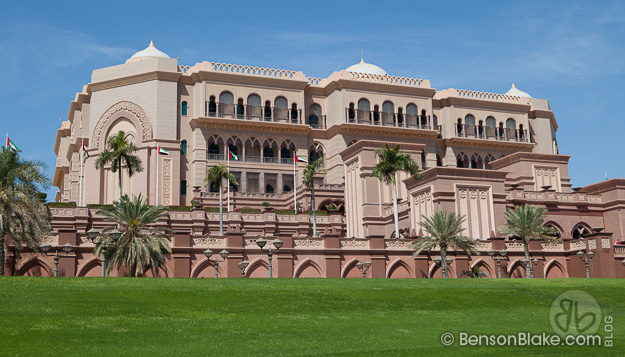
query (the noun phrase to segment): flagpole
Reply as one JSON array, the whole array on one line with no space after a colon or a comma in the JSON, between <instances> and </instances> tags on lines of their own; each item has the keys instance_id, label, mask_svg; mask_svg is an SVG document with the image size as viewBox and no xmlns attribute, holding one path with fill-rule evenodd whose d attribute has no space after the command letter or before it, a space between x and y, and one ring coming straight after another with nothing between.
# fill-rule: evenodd
<instances>
[{"instance_id":1,"label":"flagpole","mask_svg":"<svg viewBox=\"0 0 625 357\"><path fill-rule=\"evenodd\" d=\"M160 149L157 144L156 161L156 193L155 191L156 197L156 206L160 205L159 204L159 190L158 192L159 186L159 163L160 159L159 155L160 155L159 151Z\"/></svg>"},{"instance_id":2,"label":"flagpole","mask_svg":"<svg viewBox=\"0 0 625 357\"><path fill-rule=\"evenodd\" d=\"M83 184L83 172L84 152L84 138L82 138L81 141L81 148L79 152L80 159L81 163L80 170L79 194L79 207L83 207L82 197L83 189L82 190Z\"/></svg>"},{"instance_id":3,"label":"flagpole","mask_svg":"<svg viewBox=\"0 0 625 357\"><path fill-rule=\"evenodd\" d=\"M296 169L296 158L295 160L296 154L294 150L293 153L293 164L294 184L294 213L297 214L297 188Z\"/></svg>"},{"instance_id":4,"label":"flagpole","mask_svg":"<svg viewBox=\"0 0 625 357\"><path fill-rule=\"evenodd\" d=\"M230 186L228 178L227 181L227 212L230 212ZM227 146L227 166L228 174L230 174L230 170L229 157L230 155L229 146Z\"/></svg>"},{"instance_id":5,"label":"flagpole","mask_svg":"<svg viewBox=\"0 0 625 357\"><path fill-rule=\"evenodd\" d=\"M9 136L7 131L6 135L5 146L6 147L8 147Z\"/></svg>"}]
</instances>

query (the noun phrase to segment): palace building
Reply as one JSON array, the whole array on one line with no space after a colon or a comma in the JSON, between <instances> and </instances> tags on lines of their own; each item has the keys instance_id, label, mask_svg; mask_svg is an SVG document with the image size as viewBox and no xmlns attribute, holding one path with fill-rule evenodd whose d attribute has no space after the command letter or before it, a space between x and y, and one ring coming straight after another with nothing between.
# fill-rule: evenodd
<instances>
[{"instance_id":1,"label":"palace building","mask_svg":"<svg viewBox=\"0 0 625 357\"><path fill-rule=\"evenodd\" d=\"M522 244L496 232L505 222L504 209L528 202L548 208L548 225L556 228L563 243L553 244L534 242L530 245L535 277L585 276L585 265L575 254L580 251L595 251L589 270L594 277L625 277L625 247L617 243L625 239L622 223L625 204L625 180L615 179L572 189L567 165L569 157L558 152L557 137L558 124L547 99L535 98L513 86L504 95L460 89L434 89L429 80L394 76L375 65L362 61L325 78L307 77L303 72L204 61L191 66L183 65L151 44L122 64L94 70L89 84L71 101L68 117L58 130L54 150L58 158L52 183L59 188L57 202L77 202L77 207L52 207L54 234L47 240L57 246L70 242L79 248L77 258L63 262L66 275L98 275L99 260L85 236L86 229L107 227L93 205L111 204L118 196L117 176L107 167L96 169L94 165L108 138L122 129L136 145L145 170L122 178L122 194L149 196L149 203L171 206L170 219L163 223L174 230L174 257L166 269L151 275L185 277L212 276L213 263L201 254L206 248L227 249L231 253L219 272L220 276L241 276L237 264L244 259L251 262L245 275L258 278L268 274L267 256L253 243L260 236L285 242L274 262L274 277L360 277L356 262L371 261L367 277L440 277L435 251L412 257L411 242L421 233L420 218L442 208L466 215L465 234L479 241L480 256L450 251L452 277L461 277L463 271L477 265L490 277L524 277ZM418 181L401 173L398 178L399 220L401 237L395 237L391 188L370 175L376 160L374 149L398 145L418 162L424 179ZM207 168L227 162L238 183L223 194L227 204L225 236L218 236L218 191L204 184ZM317 218L319 237L311 232L311 193L301 183L306 163L294 162L295 155L310 162L322 158L325 171L315 177L315 208L323 212ZM47 257L34 256L8 265L15 274L48 274L51 268ZM508 255L501 259L488 255L505 249ZM80 152L83 142L88 149L88 158ZM158 148L165 149L170 155L157 155ZM268 201L272 209L261 208Z\"/></svg>"}]
</instances>

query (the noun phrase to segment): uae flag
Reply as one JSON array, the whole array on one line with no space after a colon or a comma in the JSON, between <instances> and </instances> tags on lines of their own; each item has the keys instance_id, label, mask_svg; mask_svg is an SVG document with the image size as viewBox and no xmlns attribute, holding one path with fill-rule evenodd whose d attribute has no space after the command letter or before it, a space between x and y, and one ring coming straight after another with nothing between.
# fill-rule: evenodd
<instances>
[{"instance_id":1,"label":"uae flag","mask_svg":"<svg viewBox=\"0 0 625 357\"><path fill-rule=\"evenodd\" d=\"M159 146L158 150L158 154L163 155L169 155L169 154L166 150Z\"/></svg>"},{"instance_id":2,"label":"uae flag","mask_svg":"<svg viewBox=\"0 0 625 357\"><path fill-rule=\"evenodd\" d=\"M82 148L84 155L85 158L88 158L89 156L88 151L87 153L87 149L83 141L82 146Z\"/></svg>"},{"instance_id":3,"label":"uae flag","mask_svg":"<svg viewBox=\"0 0 625 357\"><path fill-rule=\"evenodd\" d=\"M299 161L306 163L307 163L307 160L301 157L299 157L296 153L295 155L295 162L301 162Z\"/></svg>"},{"instance_id":4,"label":"uae flag","mask_svg":"<svg viewBox=\"0 0 625 357\"><path fill-rule=\"evenodd\" d=\"M229 159L237 160L237 161L239 160L237 156L231 151L229 151Z\"/></svg>"},{"instance_id":5,"label":"uae flag","mask_svg":"<svg viewBox=\"0 0 625 357\"><path fill-rule=\"evenodd\" d=\"M18 151L18 149L16 145L7 137L6 147L8 147L15 151Z\"/></svg>"}]
</instances>

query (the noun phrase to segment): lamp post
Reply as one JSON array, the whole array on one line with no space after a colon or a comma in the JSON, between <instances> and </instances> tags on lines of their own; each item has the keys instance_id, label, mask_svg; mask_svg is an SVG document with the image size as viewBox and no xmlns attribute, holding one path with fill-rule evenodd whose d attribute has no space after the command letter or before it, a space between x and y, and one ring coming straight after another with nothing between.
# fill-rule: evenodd
<instances>
[{"instance_id":1,"label":"lamp post","mask_svg":"<svg viewBox=\"0 0 625 357\"><path fill-rule=\"evenodd\" d=\"M363 263L359 261L356 265L356 266L362 273L363 278L366 278L366 273L369 269L372 263L368 260Z\"/></svg>"},{"instance_id":2,"label":"lamp post","mask_svg":"<svg viewBox=\"0 0 625 357\"><path fill-rule=\"evenodd\" d=\"M449 257L446 257L446 262L447 264L444 270L443 270L440 257L435 257L433 260L436 265L437 263L437 265L441 264L441 271L443 280L448 278L448 269L449 265L453 262L453 259Z\"/></svg>"},{"instance_id":3,"label":"lamp post","mask_svg":"<svg viewBox=\"0 0 625 357\"><path fill-rule=\"evenodd\" d=\"M527 268L528 272L529 272L527 277L525 278L533 278L533 271L532 262L534 266L537 266L539 262L540 261L536 258L532 259L533 260L525 259L521 260L525 265Z\"/></svg>"},{"instance_id":4,"label":"lamp post","mask_svg":"<svg viewBox=\"0 0 625 357\"><path fill-rule=\"evenodd\" d=\"M245 278L245 271L247 267L249 264L249 262L245 260L244 260L239 263L238 262L238 266L241 270L242 278Z\"/></svg>"},{"instance_id":5,"label":"lamp post","mask_svg":"<svg viewBox=\"0 0 625 357\"><path fill-rule=\"evenodd\" d=\"M498 278L501 279L501 265L500 260L505 259L507 255L507 251L504 249L498 252L492 249L491 248L488 252L488 254L496 261L498 276Z\"/></svg>"},{"instance_id":6,"label":"lamp post","mask_svg":"<svg viewBox=\"0 0 625 357\"><path fill-rule=\"evenodd\" d=\"M122 232L115 228L108 233L108 236L113 239L113 243L109 243L105 242L102 238L97 242L94 240L99 236L100 232L94 228L93 228L86 232L87 237L93 244L102 246L102 271L101 276L106 278L106 252L108 247L116 244L118 240L121 236Z\"/></svg>"},{"instance_id":7,"label":"lamp post","mask_svg":"<svg viewBox=\"0 0 625 357\"><path fill-rule=\"evenodd\" d=\"M256 239L256 244L260 247L262 252L267 252L268 257L269 269L269 278L272 278L272 257L273 253L271 247L269 247L267 251L263 250L263 249L267 243L267 239L266 241L263 237L259 237L261 238ZM283 243L280 239L277 239L273 241L273 245L276 249L276 253L282 247Z\"/></svg>"},{"instance_id":8,"label":"lamp post","mask_svg":"<svg viewBox=\"0 0 625 357\"><path fill-rule=\"evenodd\" d=\"M48 243L44 243L39 246L39 250L47 256L54 256L54 277L58 277L58 264L61 257L76 257L75 255L69 256L68 254L74 250L74 246L69 243L67 243L60 248L66 254L60 257L58 248L57 249L54 255L48 254L52 246Z\"/></svg>"},{"instance_id":9,"label":"lamp post","mask_svg":"<svg viewBox=\"0 0 625 357\"><path fill-rule=\"evenodd\" d=\"M580 250L576 255L583 261L584 261L586 270L586 277L589 278L589 263L593 258L595 254L593 251L586 253L587 258L584 258L584 252ZM624 263L622 264L625 264L625 260Z\"/></svg>"},{"instance_id":10,"label":"lamp post","mask_svg":"<svg viewBox=\"0 0 625 357\"><path fill-rule=\"evenodd\" d=\"M215 271L215 278L218 278L218 271L219 263L221 262L225 262L227 257L228 257L229 253L228 251L224 249L219 253L223 260L221 261L217 258L213 260L209 259L213 254L213 253L210 249L206 249L203 253L206 257L208 261L210 261L214 263Z\"/></svg>"}]
</instances>

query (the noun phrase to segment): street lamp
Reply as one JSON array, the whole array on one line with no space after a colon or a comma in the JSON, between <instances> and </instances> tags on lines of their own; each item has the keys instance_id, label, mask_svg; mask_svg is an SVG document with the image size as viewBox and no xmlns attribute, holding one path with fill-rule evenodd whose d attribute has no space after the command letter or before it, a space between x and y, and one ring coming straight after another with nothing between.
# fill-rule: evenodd
<instances>
[{"instance_id":1,"label":"street lamp","mask_svg":"<svg viewBox=\"0 0 625 357\"><path fill-rule=\"evenodd\" d=\"M586 270L586 275L588 279L589 277L589 263L593 258L595 254L593 251L591 251L586 254L587 258L584 258L584 252L580 250L576 255L582 260L584 261ZM625 263L625 262L623 263L624 265Z\"/></svg>"},{"instance_id":2,"label":"street lamp","mask_svg":"<svg viewBox=\"0 0 625 357\"><path fill-rule=\"evenodd\" d=\"M47 256L54 256L54 266L55 264L54 273L53 277L58 277L58 264L61 257L76 257L75 255L69 256L68 254L74 250L74 246L69 243L64 244L61 248L65 255L61 256L60 257L58 248L57 249L54 255L48 253L52 246L48 243L44 243L39 246L39 250Z\"/></svg>"},{"instance_id":3,"label":"street lamp","mask_svg":"<svg viewBox=\"0 0 625 357\"><path fill-rule=\"evenodd\" d=\"M238 266L241 270L242 278L245 278L245 271L247 267L249 264L249 262L245 260L244 260L239 263L238 262Z\"/></svg>"},{"instance_id":4,"label":"street lamp","mask_svg":"<svg viewBox=\"0 0 625 357\"><path fill-rule=\"evenodd\" d=\"M498 252L492 249L491 248L488 252L488 253L496 262L497 266L498 278L501 279L501 265L500 260L504 259L505 260L507 255L507 251L504 249Z\"/></svg>"},{"instance_id":5,"label":"street lamp","mask_svg":"<svg viewBox=\"0 0 625 357\"><path fill-rule=\"evenodd\" d=\"M268 256L269 270L269 278L272 278L272 257L273 253L271 247L269 247L267 251L263 250L263 249L267 243L267 239L266 241L263 237L259 237L261 238L256 239L256 245L260 247L261 251L266 252L267 252ZM282 247L283 243L280 239L277 239L273 241L273 245L276 249L276 253Z\"/></svg>"},{"instance_id":6,"label":"street lamp","mask_svg":"<svg viewBox=\"0 0 625 357\"><path fill-rule=\"evenodd\" d=\"M105 242L102 238L97 242L94 240L99 236L100 232L94 228L93 228L86 232L87 237L93 244L102 246L102 271L101 276L106 278L106 253L108 246L115 245L122 234L119 230L115 228L108 233L108 236L112 238L113 243L109 243Z\"/></svg>"},{"instance_id":7,"label":"street lamp","mask_svg":"<svg viewBox=\"0 0 625 357\"><path fill-rule=\"evenodd\" d=\"M368 260L363 263L359 261L356 265L356 266L362 273L363 278L366 278L366 273L369 269L372 263Z\"/></svg>"},{"instance_id":8,"label":"street lamp","mask_svg":"<svg viewBox=\"0 0 625 357\"><path fill-rule=\"evenodd\" d=\"M535 258L532 260L528 259L524 258L526 259L521 260L524 264L526 267L528 272L528 276L525 278L533 278L533 271L532 262L534 266L537 266L539 262L540 261L536 258Z\"/></svg>"},{"instance_id":9,"label":"street lamp","mask_svg":"<svg viewBox=\"0 0 625 357\"><path fill-rule=\"evenodd\" d=\"M218 267L220 262L225 262L227 257L228 257L229 253L228 251L224 249L219 253L223 260L221 261L217 258L213 260L209 259L213 254L213 253L210 249L206 249L203 253L206 257L208 261L210 261L214 263L215 271L215 278L218 278Z\"/></svg>"},{"instance_id":10,"label":"street lamp","mask_svg":"<svg viewBox=\"0 0 625 357\"><path fill-rule=\"evenodd\" d=\"M447 279L448 277L448 270L449 264L450 266L453 261L453 259L447 256L445 260L447 264L446 267L447 268L443 271L440 257L435 257L433 260L436 265L441 265L441 268L442 278Z\"/></svg>"}]
</instances>

